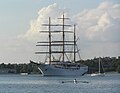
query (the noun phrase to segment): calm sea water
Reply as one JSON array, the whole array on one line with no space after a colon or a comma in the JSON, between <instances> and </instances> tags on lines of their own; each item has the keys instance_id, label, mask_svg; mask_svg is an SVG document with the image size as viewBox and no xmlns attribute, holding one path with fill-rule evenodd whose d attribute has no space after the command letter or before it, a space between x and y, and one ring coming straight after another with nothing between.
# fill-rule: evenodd
<instances>
[{"instance_id":1,"label":"calm sea water","mask_svg":"<svg viewBox=\"0 0 120 93\"><path fill-rule=\"evenodd\" d=\"M106 74L106 76L102 77L92 77L88 75L87 75L80 77L43 77L39 75L29 75L25 76L19 75L0 75L0 93L120 93L120 74ZM76 78L78 81L82 81L74 85L74 82L62 83L62 81L68 82L66 81L72 81ZM84 81L86 81L90 83L81 82Z\"/></svg>"}]
</instances>

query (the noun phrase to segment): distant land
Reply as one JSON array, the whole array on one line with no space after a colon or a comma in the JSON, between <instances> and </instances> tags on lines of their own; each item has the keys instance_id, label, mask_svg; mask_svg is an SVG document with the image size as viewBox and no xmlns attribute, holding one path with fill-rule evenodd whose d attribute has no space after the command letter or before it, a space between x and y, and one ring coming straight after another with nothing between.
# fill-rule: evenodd
<instances>
[{"instance_id":1,"label":"distant land","mask_svg":"<svg viewBox=\"0 0 120 93\"><path fill-rule=\"evenodd\" d=\"M25 73L32 74L36 74L40 73L40 72L37 67L37 66L30 63L17 64L11 63L6 64L3 62L1 62L0 67L0 74L8 74L12 73L14 74ZM101 58L101 62L102 61L105 72L116 72L120 73L120 56L116 57L105 57ZM81 63L87 65L89 68L88 73L87 71L88 74L93 73L98 71L98 60L100 59L95 57L94 59L90 59L77 61L79 63Z\"/></svg>"}]
</instances>

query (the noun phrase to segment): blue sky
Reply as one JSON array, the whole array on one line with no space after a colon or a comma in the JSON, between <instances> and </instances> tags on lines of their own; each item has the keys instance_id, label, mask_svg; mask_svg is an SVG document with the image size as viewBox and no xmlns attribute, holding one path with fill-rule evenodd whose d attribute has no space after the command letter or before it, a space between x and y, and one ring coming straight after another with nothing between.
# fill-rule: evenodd
<instances>
[{"instance_id":1,"label":"blue sky","mask_svg":"<svg viewBox=\"0 0 120 93\"><path fill-rule=\"evenodd\" d=\"M85 8L91 8L97 5L102 1L105 1L103 0L94 0L94 2L91 2L91 0L86 0L88 1L82 0L1 0L0 3L0 12L1 10L0 17L0 26L1 24L0 30L2 34L10 34L14 35L15 32L17 34L27 31L29 27L29 23L31 19L34 19L37 15L37 11L41 8L49 5L55 3L59 4L60 8L61 7L67 8L70 12L71 13L76 13L80 11Z\"/></svg>"},{"instance_id":2,"label":"blue sky","mask_svg":"<svg viewBox=\"0 0 120 93\"><path fill-rule=\"evenodd\" d=\"M15 41L17 36L21 35L26 34L31 27L30 24L30 22L37 19L37 18L41 15L37 13L44 7L47 7L54 4L55 3L57 4L57 8L61 8L67 10L67 13L68 11L70 15L75 16L76 20L78 18L85 18L83 17L77 16L85 9L87 10L86 14L83 15L87 16L87 12L91 12L97 8L103 2L108 2L118 5L116 4L120 4L120 1L118 0L1 0L0 3L0 44L0 62L6 62L6 63L10 62L14 62L18 61L23 62L27 61L34 55L32 54L25 58L21 57L25 50L22 50L23 49L29 46L24 44L23 44L23 42L18 40L20 42ZM113 55L112 55L112 51L109 53L105 54L99 51L100 53L100 55L96 53L94 55L87 53L83 53L85 60L87 58L93 58L94 56L119 56L120 54L119 54L120 52L115 52L115 50ZM97 37L98 33L94 34L92 33L94 32L86 32L86 36L91 38L91 36ZM109 17L109 21L112 22L109 16L109 14L105 14L100 14L100 16L103 16L99 22L97 23L100 24L103 17L105 17L107 20L108 18L106 17ZM113 47L111 42L108 44L112 47L110 48L117 48L116 51L118 50L119 44L120 42L117 43L116 46ZM89 49L88 48L87 46L87 49L84 48L84 45L90 45L88 44L83 44L83 51L83 52L87 52L85 50ZM31 51L27 50L27 53L24 55L27 56L27 54L34 52L31 48ZM115 21L117 20L115 18L114 21L115 25L114 27L120 23ZM86 30L88 30L93 29L98 26L93 26ZM30 41L24 40L22 41L27 41L25 43L29 44L28 42L32 42ZM15 43L18 43L21 42L20 45L22 46L19 46ZM117 41L115 38L115 42L118 41L119 41L117 37ZM112 15L113 18L117 17L116 16ZM88 42L89 40L85 41L88 43L92 43L90 42ZM111 34L110 35L110 39L112 38ZM100 46L103 48L105 46L103 43L104 46ZM93 49L92 45L91 44L91 49ZM95 44L94 46L98 47L96 46L99 46ZM20 60L20 57L24 58ZM91 42L94 43L96 42L94 41ZM30 44L31 45L33 46L34 45L30 43ZM18 47L22 47L23 48L18 48ZM97 15L98 16L99 16L98 12ZM17 52L17 56L16 58L16 54ZM101 33L98 34L102 35ZM83 20L84 22L86 21L84 20ZM115 28L118 29L118 27ZM109 32L110 33L112 32L113 31ZM119 33L117 32L116 32L117 34ZM82 43L84 41L83 39ZM116 11L115 9L114 12ZM88 22L91 20L87 21ZM109 29L111 28L106 28ZM106 32L107 34L107 29ZM11 50L13 49L14 51ZM84 36L83 38L85 38ZM108 51L110 51L109 49ZM24 51L22 52L20 51ZM109 8L110 10L110 7ZM118 14L119 16L119 13ZM119 20L119 17L118 18ZM79 22L78 23L79 25Z\"/></svg>"},{"instance_id":3,"label":"blue sky","mask_svg":"<svg viewBox=\"0 0 120 93\"><path fill-rule=\"evenodd\" d=\"M37 15L37 11L41 8L49 5L55 3L57 3L60 7L65 8L69 10L71 14L79 12L83 10L84 9L89 9L94 7L98 5L100 2L107 1L107 0L91 0L93 1L89 0L1 0L0 3L0 12L1 10L0 17L0 25L1 25L0 29L2 32L2 34L8 34L8 33L12 35L21 33L26 31L29 27L29 22L30 20L35 18ZM109 1L115 2L119 2L119 0L108 0ZM14 24L11 24L12 23Z\"/></svg>"}]
</instances>

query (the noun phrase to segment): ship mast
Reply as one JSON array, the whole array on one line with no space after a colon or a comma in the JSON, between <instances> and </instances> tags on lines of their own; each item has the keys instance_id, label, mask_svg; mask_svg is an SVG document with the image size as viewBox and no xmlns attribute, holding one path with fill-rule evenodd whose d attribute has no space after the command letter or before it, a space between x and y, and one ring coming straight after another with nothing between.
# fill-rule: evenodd
<instances>
[{"instance_id":1,"label":"ship mast","mask_svg":"<svg viewBox=\"0 0 120 93\"><path fill-rule=\"evenodd\" d=\"M63 61L64 63L64 59L65 53L64 55L65 51L64 53L65 49L64 43L65 39L64 26L64 13L63 15Z\"/></svg>"},{"instance_id":2,"label":"ship mast","mask_svg":"<svg viewBox=\"0 0 120 93\"><path fill-rule=\"evenodd\" d=\"M48 24L42 24L42 26L48 26L48 31L39 31L42 33L49 33L49 41L47 42L36 42L39 43L47 43L48 45L45 44L41 45L35 45L38 46L49 46L49 52L36 52L36 54L40 54L49 53L49 64L51 64L51 20L49 16Z\"/></svg>"},{"instance_id":3,"label":"ship mast","mask_svg":"<svg viewBox=\"0 0 120 93\"><path fill-rule=\"evenodd\" d=\"M75 28L75 24L74 26L74 30L72 31L65 30L65 27L71 27L71 25L67 24L65 24L65 20L70 18L65 17L64 13L61 18L57 18L62 20L62 23L60 24L51 24L51 20L49 16L48 24L42 24L42 26L47 26L48 28L49 29L45 31L44 29L44 31L40 31L40 33L48 33L49 40L48 41L36 42L38 43L42 43L35 46L48 46L49 48L49 50L48 51L34 52L37 54L49 54L49 64L51 64L52 60L52 54L55 53L61 53L62 55L62 62L66 61L65 60L65 55L66 57L65 53L74 53L74 58L73 60L75 63L76 59L76 41ZM56 41L52 40L52 36L50 36L54 33L58 34L61 33L62 35L62 40L54 40ZM74 38L73 36L74 40L65 40L65 34L67 33L71 33L73 34L74 32ZM52 50L52 46L60 46L62 47L62 51L60 50L55 50L57 51ZM51 26L52 28L53 26L62 27L62 29L60 30L51 30ZM66 46L68 45L69 47L70 45L74 46L74 49L70 51L71 50L66 50L65 47Z\"/></svg>"},{"instance_id":4,"label":"ship mast","mask_svg":"<svg viewBox=\"0 0 120 93\"><path fill-rule=\"evenodd\" d=\"M49 16L49 64L51 64L51 25L50 27L51 21Z\"/></svg>"},{"instance_id":5,"label":"ship mast","mask_svg":"<svg viewBox=\"0 0 120 93\"><path fill-rule=\"evenodd\" d=\"M64 63L65 59L65 26L71 26L69 25L65 25L65 19L69 19L70 18L65 18L64 13L63 14L62 18L58 18L58 19L62 19L62 31L63 43L63 54L62 52L63 58L62 60Z\"/></svg>"},{"instance_id":6,"label":"ship mast","mask_svg":"<svg viewBox=\"0 0 120 93\"><path fill-rule=\"evenodd\" d=\"M76 60L76 36L75 29L76 25L74 23L74 63Z\"/></svg>"}]
</instances>

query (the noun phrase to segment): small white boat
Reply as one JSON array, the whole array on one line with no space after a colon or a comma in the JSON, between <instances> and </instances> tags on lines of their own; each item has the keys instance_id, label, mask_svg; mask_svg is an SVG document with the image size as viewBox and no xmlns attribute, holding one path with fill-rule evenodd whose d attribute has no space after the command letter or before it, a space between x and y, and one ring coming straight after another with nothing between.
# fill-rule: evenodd
<instances>
[{"instance_id":1,"label":"small white boat","mask_svg":"<svg viewBox=\"0 0 120 93\"><path fill-rule=\"evenodd\" d=\"M75 83L73 84L82 83L90 83L87 81L80 81L75 79L73 80L63 81L60 83Z\"/></svg>"},{"instance_id":2,"label":"small white boat","mask_svg":"<svg viewBox=\"0 0 120 93\"><path fill-rule=\"evenodd\" d=\"M105 76L105 73L94 73L92 74L90 75L92 76Z\"/></svg>"},{"instance_id":3,"label":"small white boat","mask_svg":"<svg viewBox=\"0 0 120 93\"><path fill-rule=\"evenodd\" d=\"M101 69L103 69L103 72L104 72L104 69L101 61L99 57L99 69L98 73L92 73L91 76L105 76L105 73L102 73L101 74ZM101 68L101 67L102 67L103 68Z\"/></svg>"},{"instance_id":4,"label":"small white boat","mask_svg":"<svg viewBox=\"0 0 120 93\"><path fill-rule=\"evenodd\" d=\"M73 82L74 82L75 85L77 82L77 80L75 78Z\"/></svg>"},{"instance_id":5,"label":"small white boat","mask_svg":"<svg viewBox=\"0 0 120 93\"><path fill-rule=\"evenodd\" d=\"M28 73L20 73L20 75L28 75Z\"/></svg>"}]
</instances>

